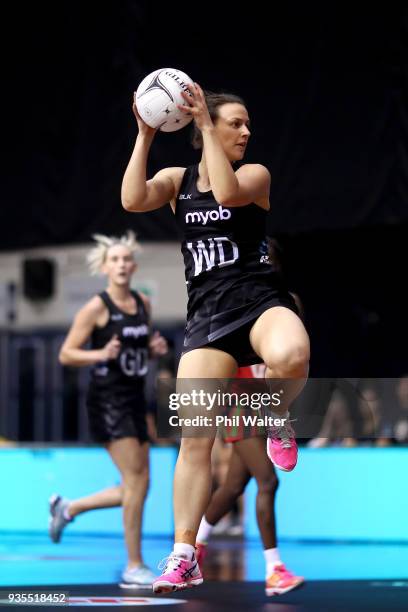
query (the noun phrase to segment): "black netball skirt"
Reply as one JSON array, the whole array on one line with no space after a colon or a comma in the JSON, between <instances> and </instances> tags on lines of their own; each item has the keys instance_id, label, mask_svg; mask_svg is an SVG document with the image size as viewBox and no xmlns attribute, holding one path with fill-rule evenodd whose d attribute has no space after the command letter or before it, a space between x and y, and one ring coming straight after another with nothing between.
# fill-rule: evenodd
<instances>
[{"instance_id":1,"label":"black netball skirt","mask_svg":"<svg viewBox=\"0 0 408 612\"><path fill-rule=\"evenodd\" d=\"M147 431L146 416L146 405L144 395L115 394L112 390L107 391L94 389L90 389L87 398L87 407L89 422L90 433L94 441L100 443L104 443L128 437L133 437L138 439L140 443L144 443L149 439Z\"/></svg>"},{"instance_id":2,"label":"black netball skirt","mask_svg":"<svg viewBox=\"0 0 408 612\"><path fill-rule=\"evenodd\" d=\"M282 282L278 281L274 284L266 281L254 282L253 278L240 278L228 282L224 279L203 286L190 289L188 313L183 350L183 354L198 348L209 347L218 349L228 353L234 357L240 367L259 363L263 361L253 350L249 340L249 335L251 328L260 315L270 308L277 306L283 306L298 314L298 309L294 300Z\"/></svg>"}]
</instances>

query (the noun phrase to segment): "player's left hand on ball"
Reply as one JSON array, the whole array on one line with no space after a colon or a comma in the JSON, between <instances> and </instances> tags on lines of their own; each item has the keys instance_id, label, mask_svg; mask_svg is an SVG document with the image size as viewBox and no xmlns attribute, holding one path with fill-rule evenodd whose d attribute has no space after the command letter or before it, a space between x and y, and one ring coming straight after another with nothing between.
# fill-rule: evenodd
<instances>
[{"instance_id":1,"label":"player's left hand on ball","mask_svg":"<svg viewBox=\"0 0 408 612\"><path fill-rule=\"evenodd\" d=\"M201 131L207 127L213 127L213 123L209 114L203 90L197 83L188 84L188 89L191 93L183 92L181 94L186 103L185 105L178 105L178 107L183 113L192 114L196 124Z\"/></svg>"}]
</instances>

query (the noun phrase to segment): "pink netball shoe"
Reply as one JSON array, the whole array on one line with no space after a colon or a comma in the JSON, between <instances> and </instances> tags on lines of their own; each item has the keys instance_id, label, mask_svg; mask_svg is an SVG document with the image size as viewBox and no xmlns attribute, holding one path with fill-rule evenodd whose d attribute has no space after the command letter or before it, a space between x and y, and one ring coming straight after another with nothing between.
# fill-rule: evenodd
<instances>
[{"instance_id":1,"label":"pink netball shoe","mask_svg":"<svg viewBox=\"0 0 408 612\"><path fill-rule=\"evenodd\" d=\"M293 470L297 463L298 450L295 438L295 433L288 418L285 423L283 426L273 426L268 429L268 434L266 450L269 458L275 466L281 470L288 472Z\"/></svg>"},{"instance_id":2,"label":"pink netball shoe","mask_svg":"<svg viewBox=\"0 0 408 612\"><path fill-rule=\"evenodd\" d=\"M267 596L280 595L289 592L304 583L304 578L300 576L296 576L291 572L282 564L276 566L273 573L266 579L265 591Z\"/></svg>"},{"instance_id":3,"label":"pink netball shoe","mask_svg":"<svg viewBox=\"0 0 408 612\"><path fill-rule=\"evenodd\" d=\"M162 575L155 579L153 585L153 593L166 593L181 590L202 584L203 580L199 565L194 555L191 561L171 553L169 557L163 560L159 565L159 569L164 567Z\"/></svg>"}]
</instances>

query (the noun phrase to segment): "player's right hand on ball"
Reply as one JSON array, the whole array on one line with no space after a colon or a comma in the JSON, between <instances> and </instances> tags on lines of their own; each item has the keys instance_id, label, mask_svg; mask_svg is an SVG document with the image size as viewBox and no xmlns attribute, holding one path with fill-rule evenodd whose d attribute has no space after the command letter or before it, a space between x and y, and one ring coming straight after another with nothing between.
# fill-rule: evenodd
<instances>
[{"instance_id":1,"label":"player's right hand on ball","mask_svg":"<svg viewBox=\"0 0 408 612\"><path fill-rule=\"evenodd\" d=\"M136 91L134 94L134 98L132 108L134 115L135 115L138 126L139 133L142 135L147 135L153 137L157 130L157 128L153 128L147 125L143 120L138 112L135 100L136 96Z\"/></svg>"},{"instance_id":2,"label":"player's right hand on ball","mask_svg":"<svg viewBox=\"0 0 408 612\"><path fill-rule=\"evenodd\" d=\"M116 334L112 336L110 341L106 344L102 350L103 358L104 361L115 359L118 357L121 347L121 342Z\"/></svg>"}]
</instances>

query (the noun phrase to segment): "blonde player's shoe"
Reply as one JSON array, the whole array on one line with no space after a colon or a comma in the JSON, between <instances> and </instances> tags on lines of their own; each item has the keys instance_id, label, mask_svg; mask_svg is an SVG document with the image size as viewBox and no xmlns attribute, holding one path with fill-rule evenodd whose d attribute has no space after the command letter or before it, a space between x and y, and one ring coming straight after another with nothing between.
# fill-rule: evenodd
<instances>
[{"instance_id":1,"label":"blonde player's shoe","mask_svg":"<svg viewBox=\"0 0 408 612\"><path fill-rule=\"evenodd\" d=\"M67 519L66 516L70 501L70 500L54 494L49 500L49 510L50 514L49 523L49 535L51 540L55 543L59 543L64 529L67 525L73 521L73 518Z\"/></svg>"},{"instance_id":2,"label":"blonde player's shoe","mask_svg":"<svg viewBox=\"0 0 408 612\"><path fill-rule=\"evenodd\" d=\"M148 566L142 564L136 567L129 569L124 570L122 574L122 581L119 586L122 588L151 588L152 585L157 576L152 572Z\"/></svg>"}]
</instances>

